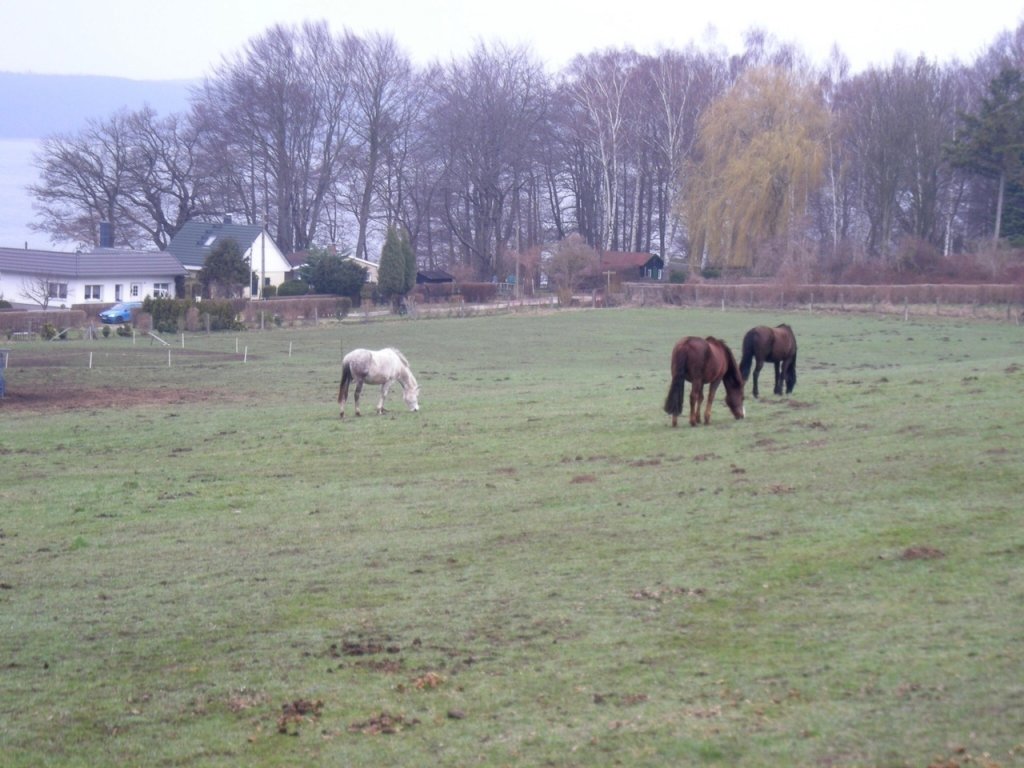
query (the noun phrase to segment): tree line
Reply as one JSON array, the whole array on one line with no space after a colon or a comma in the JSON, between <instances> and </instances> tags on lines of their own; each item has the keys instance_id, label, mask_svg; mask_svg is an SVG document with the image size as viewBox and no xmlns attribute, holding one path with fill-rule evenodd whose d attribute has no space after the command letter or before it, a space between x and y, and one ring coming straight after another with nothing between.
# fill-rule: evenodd
<instances>
[{"instance_id":1,"label":"tree line","mask_svg":"<svg viewBox=\"0 0 1024 768\"><path fill-rule=\"evenodd\" d=\"M671 266L835 278L862 269L916 269L930 261L976 252L984 244L1024 238L1024 26L1001 33L975 61L941 63L897 55L891 63L854 74L839 49L822 68L810 65L801 50L752 29L740 54L694 46L644 56L626 48L580 55L559 73L549 74L528 49L481 44L463 58L418 69L389 34L333 33L324 21L270 28L223 62L193 91L187 112L162 116L147 108L92 121L81 131L46 137L36 158L40 181L30 188L39 214L33 228L59 240L95 245L100 221L112 223L116 245L161 248L192 218L215 219L228 213L265 226L285 253L329 246L373 260L390 229L401 231L418 264L486 281L537 261L540 249L573 237L596 249L659 252Z\"/></svg>"}]
</instances>

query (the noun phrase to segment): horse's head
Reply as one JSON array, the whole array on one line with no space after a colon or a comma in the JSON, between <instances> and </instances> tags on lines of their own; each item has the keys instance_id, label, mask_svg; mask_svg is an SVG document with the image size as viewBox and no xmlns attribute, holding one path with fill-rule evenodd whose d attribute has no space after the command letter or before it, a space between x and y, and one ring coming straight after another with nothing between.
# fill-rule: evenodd
<instances>
[{"instance_id":1,"label":"horse's head","mask_svg":"<svg viewBox=\"0 0 1024 768\"><path fill-rule=\"evenodd\" d=\"M741 419L745 417L744 394L743 392L742 379L739 378L740 386L726 386L726 395L725 400L727 405L736 419Z\"/></svg>"},{"instance_id":2,"label":"horse's head","mask_svg":"<svg viewBox=\"0 0 1024 768\"><path fill-rule=\"evenodd\" d=\"M726 403L737 420L745 417L744 396L744 389L745 381L731 351L725 346L728 367L723 380L726 391Z\"/></svg>"},{"instance_id":3,"label":"horse's head","mask_svg":"<svg viewBox=\"0 0 1024 768\"><path fill-rule=\"evenodd\" d=\"M420 389L418 384L412 384L411 386L404 388L403 398L410 411L415 412L419 411L418 398Z\"/></svg>"}]
</instances>

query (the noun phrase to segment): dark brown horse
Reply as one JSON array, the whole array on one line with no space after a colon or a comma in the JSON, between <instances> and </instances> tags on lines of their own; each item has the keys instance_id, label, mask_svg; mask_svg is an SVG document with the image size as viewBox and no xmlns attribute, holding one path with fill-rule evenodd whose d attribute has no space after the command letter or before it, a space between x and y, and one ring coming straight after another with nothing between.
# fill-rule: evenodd
<instances>
[{"instance_id":1,"label":"dark brown horse","mask_svg":"<svg viewBox=\"0 0 1024 768\"><path fill-rule=\"evenodd\" d=\"M726 391L726 402L736 419L744 418L743 393L744 382L732 352L722 340L714 338L685 337L675 345L671 358L671 382L664 406L664 411L672 416L672 426L676 428L678 416L682 413L685 381L691 381L690 402L690 426L699 425L700 408L704 398L703 386L710 385L703 420L705 424L709 424L712 404L718 385L724 383Z\"/></svg>"},{"instance_id":2,"label":"dark brown horse","mask_svg":"<svg viewBox=\"0 0 1024 768\"><path fill-rule=\"evenodd\" d=\"M755 398L759 397L758 376L765 361L773 363L775 375L774 394L779 395L783 394L783 384L787 395L791 393L796 383L797 342L790 326L782 323L774 328L758 325L747 332L743 340L740 372L745 382L749 378L752 362L756 361L753 373L753 382L752 393Z\"/></svg>"}]
</instances>

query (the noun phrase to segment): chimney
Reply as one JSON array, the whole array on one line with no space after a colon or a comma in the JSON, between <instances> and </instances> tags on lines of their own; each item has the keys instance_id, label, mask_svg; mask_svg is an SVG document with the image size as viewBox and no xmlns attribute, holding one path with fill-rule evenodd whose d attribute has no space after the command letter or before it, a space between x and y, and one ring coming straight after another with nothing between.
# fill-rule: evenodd
<instances>
[{"instance_id":1,"label":"chimney","mask_svg":"<svg viewBox=\"0 0 1024 768\"><path fill-rule=\"evenodd\" d=\"M114 248L113 235L113 229L110 222L101 221L99 225L99 246L102 248Z\"/></svg>"}]
</instances>

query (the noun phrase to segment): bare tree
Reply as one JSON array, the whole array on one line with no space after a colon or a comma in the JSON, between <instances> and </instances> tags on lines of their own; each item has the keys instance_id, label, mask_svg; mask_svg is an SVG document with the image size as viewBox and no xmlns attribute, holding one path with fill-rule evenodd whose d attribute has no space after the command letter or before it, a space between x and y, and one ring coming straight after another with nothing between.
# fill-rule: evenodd
<instances>
[{"instance_id":1,"label":"bare tree","mask_svg":"<svg viewBox=\"0 0 1024 768\"><path fill-rule=\"evenodd\" d=\"M431 108L431 130L443 167L441 198L447 224L465 260L482 279L492 277L514 228L514 218L510 213L510 203L524 184L535 157L537 132L546 114L547 100L546 78L539 64L522 49L499 47L493 51L480 44L464 63L453 62L438 80Z\"/></svg>"},{"instance_id":2,"label":"bare tree","mask_svg":"<svg viewBox=\"0 0 1024 768\"><path fill-rule=\"evenodd\" d=\"M56 279L48 275L42 274L24 277L21 282L21 294L40 306L44 310L48 308L51 299L68 300L68 288L67 283Z\"/></svg>"},{"instance_id":3,"label":"bare tree","mask_svg":"<svg viewBox=\"0 0 1024 768\"><path fill-rule=\"evenodd\" d=\"M684 52L664 51L646 63L645 69L648 81L647 101L652 113L652 128L648 139L655 153L657 230L657 242L662 253L667 256L677 240L677 231L681 223L678 216L686 183L685 170L694 156L700 117L712 102L724 91L728 84L724 62L714 56L691 49Z\"/></svg>"},{"instance_id":4,"label":"bare tree","mask_svg":"<svg viewBox=\"0 0 1024 768\"><path fill-rule=\"evenodd\" d=\"M356 161L351 166L356 197L354 211L358 230L356 240L355 255L360 258L368 258L367 235L375 194L385 188L382 176L388 159L395 159L400 151L398 144L414 116L417 102L412 91L414 81L412 64L390 35L373 34L363 39L348 34L344 43L349 51L351 87L352 130ZM385 205L385 212L392 207ZM396 191L388 188L388 194Z\"/></svg>"},{"instance_id":5,"label":"bare tree","mask_svg":"<svg viewBox=\"0 0 1024 768\"><path fill-rule=\"evenodd\" d=\"M36 203L39 219L31 228L48 234L52 242L71 241L83 246L98 246L99 222L109 222L114 239L119 245L136 246L142 240L143 232L121 213L125 193L129 182L129 113L120 112L105 120L88 122L85 129L76 135L54 135L43 140L41 149L35 158L35 166L39 170L40 182L28 188Z\"/></svg>"},{"instance_id":6,"label":"bare tree","mask_svg":"<svg viewBox=\"0 0 1024 768\"><path fill-rule=\"evenodd\" d=\"M885 262L891 258L894 230L897 217L898 194L907 172L906 166L911 150L910 125L904 118L900 88L901 78L890 70L874 68L852 80L847 87L846 133L859 181L859 195L868 226L865 241L866 253Z\"/></svg>"},{"instance_id":7,"label":"bare tree","mask_svg":"<svg viewBox=\"0 0 1024 768\"><path fill-rule=\"evenodd\" d=\"M208 211L207 177L197 167L198 130L183 116L174 114L160 120L154 111L147 108L130 115L127 124L129 147L126 185L121 210L124 217L147 234L152 243L162 250L187 221Z\"/></svg>"},{"instance_id":8,"label":"bare tree","mask_svg":"<svg viewBox=\"0 0 1024 768\"><path fill-rule=\"evenodd\" d=\"M598 252L583 239L577 232L570 235L561 241L545 266L546 270L560 291L570 294L579 288L582 279L593 271L599 263Z\"/></svg>"},{"instance_id":9,"label":"bare tree","mask_svg":"<svg viewBox=\"0 0 1024 768\"><path fill-rule=\"evenodd\" d=\"M600 176L600 194L594 217L597 221L597 245L604 250L612 249L619 202L620 166L628 114L627 95L636 70L637 56L634 51L611 51L586 57L577 57L570 66L567 92L579 112L575 124L582 150L592 158Z\"/></svg>"},{"instance_id":10,"label":"bare tree","mask_svg":"<svg viewBox=\"0 0 1024 768\"><path fill-rule=\"evenodd\" d=\"M197 95L196 115L208 146L205 156L215 161L209 169L220 177L224 206L237 205L253 223L269 216L271 230L283 251L302 250L313 241L327 195L337 178L340 165L348 152L348 65L343 48L331 35L325 23L307 23L299 29L277 26L249 42L242 54L222 64Z\"/></svg>"}]
</instances>

